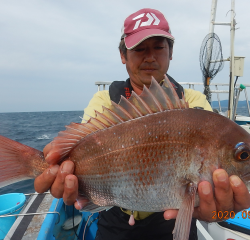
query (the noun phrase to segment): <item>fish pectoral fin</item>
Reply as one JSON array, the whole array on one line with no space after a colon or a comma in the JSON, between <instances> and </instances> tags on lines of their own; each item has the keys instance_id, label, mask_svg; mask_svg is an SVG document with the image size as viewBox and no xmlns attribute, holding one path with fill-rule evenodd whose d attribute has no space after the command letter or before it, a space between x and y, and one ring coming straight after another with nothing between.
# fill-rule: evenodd
<instances>
[{"instance_id":1,"label":"fish pectoral fin","mask_svg":"<svg viewBox=\"0 0 250 240\"><path fill-rule=\"evenodd\" d=\"M192 183L187 184L187 185L184 197L176 219L175 226L173 232L173 239L176 240L188 240L189 238L190 228L191 226L192 216L194 209L194 205L195 197L197 189L197 184L193 183Z\"/></svg>"},{"instance_id":2,"label":"fish pectoral fin","mask_svg":"<svg viewBox=\"0 0 250 240\"><path fill-rule=\"evenodd\" d=\"M101 206L97 205L90 201L91 202L88 202L86 206L85 206L79 211L84 212L89 212L93 213L100 212L105 210L107 211L113 207L114 206Z\"/></svg>"}]
</instances>

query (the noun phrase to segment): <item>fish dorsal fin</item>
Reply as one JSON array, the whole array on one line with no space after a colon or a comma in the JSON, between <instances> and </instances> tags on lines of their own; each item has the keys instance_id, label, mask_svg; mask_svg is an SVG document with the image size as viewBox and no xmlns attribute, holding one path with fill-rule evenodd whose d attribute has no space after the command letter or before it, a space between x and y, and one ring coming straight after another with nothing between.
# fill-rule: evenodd
<instances>
[{"instance_id":1,"label":"fish dorsal fin","mask_svg":"<svg viewBox=\"0 0 250 240\"><path fill-rule=\"evenodd\" d=\"M109 125L107 125L103 122L97 119L98 118L93 118L91 117L88 123L90 123L96 127L97 129L95 130L103 129L109 127Z\"/></svg>"},{"instance_id":2,"label":"fish dorsal fin","mask_svg":"<svg viewBox=\"0 0 250 240\"><path fill-rule=\"evenodd\" d=\"M46 159L49 163L50 161L54 162L54 157L57 156L57 158L62 159L66 156L77 143L83 138L93 132L93 128L92 124L89 124L90 119L87 123L83 124L75 123L71 123L70 125L66 126L66 130L64 131L59 132L57 138L56 136L52 142L52 148L49 154L47 155ZM56 152L58 154L53 154Z\"/></svg>"},{"instance_id":3,"label":"fish dorsal fin","mask_svg":"<svg viewBox=\"0 0 250 240\"><path fill-rule=\"evenodd\" d=\"M119 105L112 101L110 108L103 107L103 112L101 113L95 110L95 118L91 117L87 122L82 124L72 123L66 127L66 130L59 133L52 143L52 148L46 159L49 162L56 162L51 158L56 156L60 159L65 158L74 147L77 144L86 136L94 132L105 129L124 122L153 113L174 109L188 108L188 103L184 101L184 96L180 99L171 83L166 76L161 87L156 80L152 76L152 81L149 89L144 85L143 90L139 96L133 91L129 99L127 99L122 96Z\"/></svg>"},{"instance_id":4,"label":"fish dorsal fin","mask_svg":"<svg viewBox=\"0 0 250 240\"><path fill-rule=\"evenodd\" d=\"M143 101L141 97L139 97L133 90L132 93L129 99L130 102L139 110L142 115L146 115L154 112L152 112L152 111L147 104Z\"/></svg>"},{"instance_id":5,"label":"fish dorsal fin","mask_svg":"<svg viewBox=\"0 0 250 240\"><path fill-rule=\"evenodd\" d=\"M102 114L110 120L114 122L116 124L124 122L124 120L118 115L111 110L103 106L103 112Z\"/></svg>"},{"instance_id":6,"label":"fish dorsal fin","mask_svg":"<svg viewBox=\"0 0 250 240\"><path fill-rule=\"evenodd\" d=\"M123 121L127 121L133 119L133 117L122 107L118 104L114 103L116 102L111 101L111 105L110 109L119 116L120 116L120 117Z\"/></svg>"},{"instance_id":7,"label":"fish dorsal fin","mask_svg":"<svg viewBox=\"0 0 250 240\"><path fill-rule=\"evenodd\" d=\"M175 109L176 108L186 108L185 105L184 103L184 106L182 102L179 98L173 86L165 74L165 80L163 81L162 88L169 97Z\"/></svg>"},{"instance_id":8,"label":"fish dorsal fin","mask_svg":"<svg viewBox=\"0 0 250 240\"><path fill-rule=\"evenodd\" d=\"M150 91L145 85L143 88L143 90L140 96L139 97L146 103L153 113L159 112L163 110L161 107L161 105L159 103Z\"/></svg>"},{"instance_id":9,"label":"fish dorsal fin","mask_svg":"<svg viewBox=\"0 0 250 240\"><path fill-rule=\"evenodd\" d=\"M174 107L169 97L163 89L155 79L153 76L152 79L151 84L149 89L153 96L156 96L158 103L162 106L160 107L164 110L170 109L174 109Z\"/></svg>"},{"instance_id":10,"label":"fish dorsal fin","mask_svg":"<svg viewBox=\"0 0 250 240\"><path fill-rule=\"evenodd\" d=\"M99 112L95 110L96 118L98 120L104 124L108 127L115 125L115 122L111 119L107 117L102 113Z\"/></svg>"},{"instance_id":11,"label":"fish dorsal fin","mask_svg":"<svg viewBox=\"0 0 250 240\"><path fill-rule=\"evenodd\" d=\"M138 109L137 109L135 105L134 105L128 100L123 96L121 96L121 101L120 99L119 105L128 112L131 117L132 115L132 118L136 118L142 116L142 115Z\"/></svg>"}]
</instances>

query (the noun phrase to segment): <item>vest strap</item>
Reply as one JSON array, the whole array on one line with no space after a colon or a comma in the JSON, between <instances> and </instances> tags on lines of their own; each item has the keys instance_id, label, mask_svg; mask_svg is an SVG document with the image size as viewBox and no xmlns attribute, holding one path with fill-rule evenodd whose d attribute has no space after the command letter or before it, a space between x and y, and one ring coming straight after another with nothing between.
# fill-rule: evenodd
<instances>
[{"instance_id":1,"label":"vest strap","mask_svg":"<svg viewBox=\"0 0 250 240\"><path fill-rule=\"evenodd\" d=\"M133 89L130 82L130 81L129 77L126 81L114 81L109 87L109 91L110 99L114 102L118 104L120 100L121 96L121 95L128 99L131 95ZM184 90L182 86L173 79L170 75L166 74L176 91L178 96L181 100L182 96L183 93L184 95Z\"/></svg>"}]
</instances>

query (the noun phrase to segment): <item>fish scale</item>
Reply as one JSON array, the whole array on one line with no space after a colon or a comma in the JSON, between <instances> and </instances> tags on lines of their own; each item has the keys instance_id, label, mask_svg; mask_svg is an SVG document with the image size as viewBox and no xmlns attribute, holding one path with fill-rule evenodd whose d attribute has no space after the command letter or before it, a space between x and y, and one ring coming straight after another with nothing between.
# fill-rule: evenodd
<instances>
[{"instance_id":1,"label":"fish scale","mask_svg":"<svg viewBox=\"0 0 250 240\"><path fill-rule=\"evenodd\" d=\"M98 203L98 197L94 197L94 203L101 206L108 206L112 205L121 206L128 209L134 209L142 211L163 211L170 207L179 208L185 189L181 184L178 190L178 182L182 182L186 185L185 177L189 172L190 165L192 172L194 167L190 163L194 160L189 156L195 143L193 138L188 135L198 134L197 132L187 131L187 127L192 128L192 124L188 125L176 125L175 122L184 114L184 110L176 110L162 112L135 119L110 128L106 130L101 130L85 137L72 151L70 155L71 159L74 159L76 166L76 175L82 175L80 185L88 198L92 199L92 194L98 191L99 197L102 201ZM82 148L88 149L89 145L94 146L95 154L90 151L83 151ZM191 119L185 118L188 122L192 123L194 114L187 114ZM109 193L113 196L107 202L103 201ZM153 194L161 188L166 189L157 195ZM198 165L195 166L200 169L199 156L196 156ZM169 197L169 191L176 192L176 195ZM123 202L124 195L130 196ZM182 165L177 163L181 161L186 163ZM199 174L197 170L195 173L198 178ZM148 202L144 203L147 198L152 206ZM164 205L162 199L166 199ZM152 198L154 201L154 205L152 205ZM130 131L123 131L124 128ZM176 148L182 151L175 151ZM170 181L165 179L173 179Z\"/></svg>"}]
</instances>

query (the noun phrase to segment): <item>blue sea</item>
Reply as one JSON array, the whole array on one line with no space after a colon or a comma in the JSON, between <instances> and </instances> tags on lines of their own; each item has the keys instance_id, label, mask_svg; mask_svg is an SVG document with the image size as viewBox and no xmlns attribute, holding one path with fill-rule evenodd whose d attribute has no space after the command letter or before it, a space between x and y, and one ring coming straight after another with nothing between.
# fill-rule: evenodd
<instances>
[{"instance_id":1,"label":"blue sea","mask_svg":"<svg viewBox=\"0 0 250 240\"><path fill-rule=\"evenodd\" d=\"M54 137L56 137L59 131L65 130L65 126L73 122L79 123L83 115L83 111L56 111L54 112L32 112L10 113L0 113L0 135L2 135L16 141L42 151L45 145L52 141ZM0 189L0 195L3 194L16 192L21 193L32 193L35 191L33 185L34 179L19 182L5 187Z\"/></svg>"},{"instance_id":2,"label":"blue sea","mask_svg":"<svg viewBox=\"0 0 250 240\"><path fill-rule=\"evenodd\" d=\"M236 113L238 115L246 116L249 117L249 112L247 106L245 107L238 107ZM227 112L227 108L225 107L221 107L221 112L225 113ZM217 106L215 107L212 106L213 110L214 109L220 110L219 109Z\"/></svg>"},{"instance_id":3,"label":"blue sea","mask_svg":"<svg viewBox=\"0 0 250 240\"><path fill-rule=\"evenodd\" d=\"M42 151L45 145L52 141L54 137L56 137L59 131L65 130L65 125L67 125L71 122L81 122L81 118L83 115L83 111L56 111L54 112L33 112L11 113L0 113L0 135L4 136L24 144ZM0 194L13 193L13 192L32 193L34 192L33 184L34 180L26 180L21 182L10 185L0 189ZM242 107L237 109L237 114L248 116L248 112L247 108ZM227 111L223 107L222 111Z\"/></svg>"}]
</instances>

